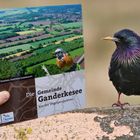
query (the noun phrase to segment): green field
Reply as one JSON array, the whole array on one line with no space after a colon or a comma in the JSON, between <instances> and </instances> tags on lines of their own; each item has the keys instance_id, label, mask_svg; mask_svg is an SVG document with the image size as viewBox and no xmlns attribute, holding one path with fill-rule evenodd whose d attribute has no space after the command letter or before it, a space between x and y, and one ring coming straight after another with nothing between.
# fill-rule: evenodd
<instances>
[{"instance_id":1,"label":"green field","mask_svg":"<svg viewBox=\"0 0 140 140\"><path fill-rule=\"evenodd\" d=\"M6 30L5 28L5 31L0 31L1 32L3 33L0 33L0 35L9 34L12 32L12 28L11 30Z\"/></svg>"},{"instance_id":2,"label":"green field","mask_svg":"<svg viewBox=\"0 0 140 140\"><path fill-rule=\"evenodd\" d=\"M49 51L57 47L56 45L51 45L40 49L34 50L34 52L32 53L37 54L41 54L41 53Z\"/></svg>"},{"instance_id":3,"label":"green field","mask_svg":"<svg viewBox=\"0 0 140 140\"><path fill-rule=\"evenodd\" d=\"M31 73L33 68L34 68L38 66L46 64L47 65L52 64L56 64L56 59L53 59L46 61L36 65L29 67L25 70L27 70L27 73ZM79 48L70 52L68 53L74 58L77 56L81 56L84 52L83 48Z\"/></svg>"},{"instance_id":4,"label":"green field","mask_svg":"<svg viewBox=\"0 0 140 140\"><path fill-rule=\"evenodd\" d=\"M14 28L14 25L11 25L7 26L0 26L0 31L8 30L6 29L10 28ZM2 32L2 33L3 33L4 32Z\"/></svg>"},{"instance_id":5,"label":"green field","mask_svg":"<svg viewBox=\"0 0 140 140\"><path fill-rule=\"evenodd\" d=\"M25 70L27 70L27 73L32 73L33 69L38 66L43 66L43 64L48 64L46 65L52 64L56 64L56 59L52 59L47 61L46 61L42 63L29 67Z\"/></svg>"},{"instance_id":6,"label":"green field","mask_svg":"<svg viewBox=\"0 0 140 140\"><path fill-rule=\"evenodd\" d=\"M73 51L69 52L72 57L74 58L74 57L82 55L84 52L83 48L79 48Z\"/></svg>"},{"instance_id":7,"label":"green field","mask_svg":"<svg viewBox=\"0 0 140 140\"><path fill-rule=\"evenodd\" d=\"M50 34L53 35L59 35L61 33L57 31L51 31Z\"/></svg>"},{"instance_id":8,"label":"green field","mask_svg":"<svg viewBox=\"0 0 140 140\"><path fill-rule=\"evenodd\" d=\"M54 27L60 27L60 26L65 28L69 28L78 27L76 28L81 27L81 22L76 22L74 23L67 23L59 25L55 25Z\"/></svg>"},{"instance_id":9,"label":"green field","mask_svg":"<svg viewBox=\"0 0 140 140\"><path fill-rule=\"evenodd\" d=\"M66 35L58 37L56 37L48 39L44 39L40 41L37 41L29 44L31 45L35 47L36 47L40 44L54 42L52 41L57 41L68 38L72 36L74 36L74 34L69 34L71 35Z\"/></svg>"},{"instance_id":10,"label":"green field","mask_svg":"<svg viewBox=\"0 0 140 140\"><path fill-rule=\"evenodd\" d=\"M31 45L29 44L22 44L24 45L20 45L7 48L3 49L0 49L0 54L5 53L15 52L17 49L28 50L30 49Z\"/></svg>"},{"instance_id":11,"label":"green field","mask_svg":"<svg viewBox=\"0 0 140 140\"><path fill-rule=\"evenodd\" d=\"M47 43L51 43L53 41L57 41L71 37L73 35L66 35L64 36L58 37L47 39L43 39L45 40L38 41L31 43L20 45L10 47L2 49L0 49L0 54L5 53L9 53L13 51L15 52L17 49L28 50L29 50L32 45L33 48L37 48L39 45L40 44Z\"/></svg>"},{"instance_id":12,"label":"green field","mask_svg":"<svg viewBox=\"0 0 140 140\"><path fill-rule=\"evenodd\" d=\"M65 72L70 71L74 71L67 66L61 69L56 65L56 59L55 52L57 48L62 48L72 56L75 61L78 55L78 57L83 54L83 42L82 29L81 31L82 25L82 20L81 5L75 5L71 6L67 5L66 6L54 7L53 6L47 7L46 6L40 7L35 7L4 9L0 9L0 62L1 66L0 73L0 79L14 78L18 77L22 77L28 75L32 75L35 77L41 77L47 75L41 67L41 66L45 65L49 70L51 75Z\"/></svg>"},{"instance_id":13,"label":"green field","mask_svg":"<svg viewBox=\"0 0 140 140\"><path fill-rule=\"evenodd\" d=\"M22 8L19 12L19 10L13 10L5 9L4 11L6 12L2 14L0 14L0 17L3 16L1 17L6 16L17 15L25 13L25 12L24 8L22 11Z\"/></svg>"},{"instance_id":14,"label":"green field","mask_svg":"<svg viewBox=\"0 0 140 140\"><path fill-rule=\"evenodd\" d=\"M30 34L42 31L44 30L40 28L35 28L37 29L32 29L19 32L16 32L17 34L22 35Z\"/></svg>"}]
</instances>

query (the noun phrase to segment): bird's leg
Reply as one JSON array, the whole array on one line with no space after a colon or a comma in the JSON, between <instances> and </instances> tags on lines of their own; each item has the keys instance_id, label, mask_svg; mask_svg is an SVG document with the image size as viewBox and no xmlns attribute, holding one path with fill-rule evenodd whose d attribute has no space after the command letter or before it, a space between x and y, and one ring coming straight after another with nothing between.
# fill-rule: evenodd
<instances>
[{"instance_id":1,"label":"bird's leg","mask_svg":"<svg viewBox=\"0 0 140 140\"><path fill-rule=\"evenodd\" d=\"M115 102L112 106L112 107L115 106L120 107L122 110L125 105L131 105L128 103L121 103L120 100L121 93L118 93L118 100L116 104Z\"/></svg>"}]
</instances>

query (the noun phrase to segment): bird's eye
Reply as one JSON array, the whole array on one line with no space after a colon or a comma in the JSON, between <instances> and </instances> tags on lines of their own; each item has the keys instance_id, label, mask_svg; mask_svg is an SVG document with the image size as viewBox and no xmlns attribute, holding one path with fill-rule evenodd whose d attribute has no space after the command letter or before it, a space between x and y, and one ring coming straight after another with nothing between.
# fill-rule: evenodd
<instances>
[{"instance_id":1,"label":"bird's eye","mask_svg":"<svg viewBox=\"0 0 140 140\"><path fill-rule=\"evenodd\" d=\"M125 38L122 36L116 36L116 38L120 39L118 40L123 40Z\"/></svg>"},{"instance_id":2,"label":"bird's eye","mask_svg":"<svg viewBox=\"0 0 140 140\"><path fill-rule=\"evenodd\" d=\"M125 38L121 36L120 39L122 40L126 39Z\"/></svg>"},{"instance_id":3,"label":"bird's eye","mask_svg":"<svg viewBox=\"0 0 140 140\"><path fill-rule=\"evenodd\" d=\"M125 40L125 37L121 36L116 37L122 42L126 41Z\"/></svg>"}]
</instances>

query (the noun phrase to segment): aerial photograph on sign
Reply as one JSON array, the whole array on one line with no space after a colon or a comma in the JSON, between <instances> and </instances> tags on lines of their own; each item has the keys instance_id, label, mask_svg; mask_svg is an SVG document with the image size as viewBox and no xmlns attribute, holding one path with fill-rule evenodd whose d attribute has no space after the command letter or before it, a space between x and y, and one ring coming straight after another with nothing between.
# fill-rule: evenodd
<instances>
[{"instance_id":1,"label":"aerial photograph on sign","mask_svg":"<svg viewBox=\"0 0 140 140\"><path fill-rule=\"evenodd\" d=\"M48 75L52 75L84 69L84 45L83 36L82 13L82 8L80 4L72 5L65 5L49 6L33 7L5 9L0 9L0 80L10 79L12 78L28 76L32 75L34 77L40 77Z\"/></svg>"}]
</instances>

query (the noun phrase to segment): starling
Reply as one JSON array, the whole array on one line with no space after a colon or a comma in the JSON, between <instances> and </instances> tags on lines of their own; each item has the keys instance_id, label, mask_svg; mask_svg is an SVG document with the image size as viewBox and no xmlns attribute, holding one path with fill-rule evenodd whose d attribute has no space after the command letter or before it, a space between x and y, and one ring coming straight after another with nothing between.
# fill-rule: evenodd
<instances>
[{"instance_id":1,"label":"starling","mask_svg":"<svg viewBox=\"0 0 140 140\"><path fill-rule=\"evenodd\" d=\"M120 100L120 96L122 93L128 96L133 95L140 95L140 36L133 31L128 29L124 29L119 31L114 34L114 37L105 37L104 40L110 40L115 42L116 46L116 48L112 56L110 64L109 73L109 77L116 89L118 93L118 99L117 103L115 103L111 106L120 106L121 108L128 103L121 103Z\"/></svg>"}]
</instances>

